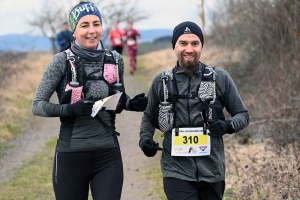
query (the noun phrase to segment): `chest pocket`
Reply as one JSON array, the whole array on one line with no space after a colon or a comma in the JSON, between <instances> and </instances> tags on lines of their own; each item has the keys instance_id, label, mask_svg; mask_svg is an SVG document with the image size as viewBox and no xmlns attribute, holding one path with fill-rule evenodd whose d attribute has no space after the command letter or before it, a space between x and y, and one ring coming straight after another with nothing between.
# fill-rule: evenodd
<instances>
[{"instance_id":1,"label":"chest pocket","mask_svg":"<svg viewBox=\"0 0 300 200\"><path fill-rule=\"evenodd\" d=\"M100 63L86 63L88 64L84 64L84 68L86 75L86 83L85 88L86 96L92 96L95 98L103 99L109 95L109 88L107 84L103 78L103 69L101 66L103 65Z\"/></svg>"}]
</instances>

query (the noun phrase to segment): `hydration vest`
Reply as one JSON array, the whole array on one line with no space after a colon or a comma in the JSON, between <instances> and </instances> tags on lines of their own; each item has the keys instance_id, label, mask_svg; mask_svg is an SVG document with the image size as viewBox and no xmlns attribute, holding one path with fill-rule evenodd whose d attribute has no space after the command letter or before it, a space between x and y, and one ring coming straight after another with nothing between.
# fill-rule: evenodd
<instances>
[{"instance_id":1,"label":"hydration vest","mask_svg":"<svg viewBox=\"0 0 300 200\"><path fill-rule=\"evenodd\" d=\"M71 103L75 103L77 101L88 96L91 96L91 93L98 94L97 96L101 96L103 97L94 98L92 99L96 101L119 92L123 92L118 103L117 109L111 112L116 113L121 113L126 106L126 97L124 85L119 82L118 58L119 54L113 53L107 49L103 52L104 54L102 66L97 66L97 65L101 64L101 61L97 62L93 62L85 60L73 54L73 53L69 48L65 52L67 55L67 81L66 90L72 89L72 96ZM99 87L99 80L104 81L109 87L109 91L104 91L104 89ZM89 65L96 65L97 67L89 67ZM73 102L72 101L75 98Z\"/></svg>"},{"instance_id":2,"label":"hydration vest","mask_svg":"<svg viewBox=\"0 0 300 200\"><path fill-rule=\"evenodd\" d=\"M216 89L216 73L213 67L204 66L202 70L202 77L201 81L199 85L197 94L179 94L175 74L175 68L168 70L164 70L161 75L162 80L163 88L162 94L160 95L162 100L159 105L152 117L151 120L152 125L163 132L166 132L174 128L178 128L175 122L176 110L175 105L178 99L193 99L197 98L202 105L201 115L204 123L200 126L203 126L204 133L206 134L206 129L209 121L213 121L219 119L225 119L222 109L216 102L217 98Z\"/></svg>"},{"instance_id":3,"label":"hydration vest","mask_svg":"<svg viewBox=\"0 0 300 200\"><path fill-rule=\"evenodd\" d=\"M103 51L104 55L102 62L102 66L99 67L101 60L98 62L91 62L74 55L70 49L68 49L64 52L67 54L67 84L65 90L72 90L71 104L76 102L88 96L91 96L91 93L97 94L98 98L92 98L96 101L119 92L123 92L119 100L116 110L112 111L108 111L111 115L113 121L115 118L115 114L121 113L124 108L126 108L126 97L124 85L119 82L119 77L118 60L117 55L120 55L107 50ZM95 117L105 128L109 130L114 134L118 136L120 135L114 128L107 125L101 118L97 113ZM104 81L109 87L108 91L104 91L104 88L101 88L99 84L99 80ZM88 67L88 65L95 65L95 67Z\"/></svg>"}]
</instances>

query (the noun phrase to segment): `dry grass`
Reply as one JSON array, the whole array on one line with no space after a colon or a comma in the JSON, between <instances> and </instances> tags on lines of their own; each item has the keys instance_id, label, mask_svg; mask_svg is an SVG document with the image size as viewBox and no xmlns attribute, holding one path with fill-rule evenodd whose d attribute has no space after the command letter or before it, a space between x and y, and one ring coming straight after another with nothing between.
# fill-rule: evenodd
<instances>
[{"instance_id":1,"label":"dry grass","mask_svg":"<svg viewBox=\"0 0 300 200\"><path fill-rule=\"evenodd\" d=\"M229 144L226 151L227 163L227 187L232 198L243 199L261 200L264 199L272 200L287 199L297 199L300 195L299 191L300 185L300 176L299 174L300 170L299 159L295 155L296 148L292 145L288 145L284 149L273 145L272 141L267 141L263 143L247 145Z\"/></svg>"},{"instance_id":2,"label":"dry grass","mask_svg":"<svg viewBox=\"0 0 300 200\"><path fill-rule=\"evenodd\" d=\"M26 119L32 120L37 118L32 118L31 111L30 109L35 89L47 64L51 58L51 54L40 54L36 53L34 54L28 54L21 60L16 63L11 63L9 67L12 69L13 73L10 74L5 83L2 83L2 86L0 90L0 102L1 100L0 109L0 141L4 142L14 137L14 135L18 133L23 126Z\"/></svg>"}]
</instances>

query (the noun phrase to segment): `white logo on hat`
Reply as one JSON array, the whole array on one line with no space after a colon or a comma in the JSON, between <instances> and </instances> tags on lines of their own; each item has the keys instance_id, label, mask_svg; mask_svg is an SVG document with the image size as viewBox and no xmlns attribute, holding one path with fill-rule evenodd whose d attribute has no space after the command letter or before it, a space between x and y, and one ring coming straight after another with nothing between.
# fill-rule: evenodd
<instances>
[{"instance_id":1,"label":"white logo on hat","mask_svg":"<svg viewBox=\"0 0 300 200\"><path fill-rule=\"evenodd\" d=\"M192 32L190 30L187 26L184 31L184 34L188 34Z\"/></svg>"}]
</instances>

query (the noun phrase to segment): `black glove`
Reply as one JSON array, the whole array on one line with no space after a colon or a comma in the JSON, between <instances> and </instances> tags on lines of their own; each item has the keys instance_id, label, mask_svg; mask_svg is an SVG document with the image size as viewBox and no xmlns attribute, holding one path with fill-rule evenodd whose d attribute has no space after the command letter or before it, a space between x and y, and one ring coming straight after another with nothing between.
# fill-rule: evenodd
<instances>
[{"instance_id":1,"label":"black glove","mask_svg":"<svg viewBox=\"0 0 300 200\"><path fill-rule=\"evenodd\" d=\"M68 105L68 112L69 116L87 116L91 115L93 106L95 102L92 100L93 96L86 98L76 102L76 103Z\"/></svg>"},{"instance_id":2,"label":"black glove","mask_svg":"<svg viewBox=\"0 0 300 200\"><path fill-rule=\"evenodd\" d=\"M144 111L146 109L148 102L148 98L144 95L146 94L142 93L137 95L132 99L129 99L129 109L132 111Z\"/></svg>"},{"instance_id":3,"label":"black glove","mask_svg":"<svg viewBox=\"0 0 300 200\"><path fill-rule=\"evenodd\" d=\"M60 104L70 104L71 100L72 92L72 90L67 90L69 91L65 91L60 98L59 101Z\"/></svg>"},{"instance_id":4,"label":"black glove","mask_svg":"<svg viewBox=\"0 0 300 200\"><path fill-rule=\"evenodd\" d=\"M210 133L207 134L213 137L221 137L225 134L228 133L232 133L235 131L232 128L231 123L230 125L230 120L224 120L226 121L221 120L217 120L209 124L208 128Z\"/></svg>"},{"instance_id":5,"label":"black glove","mask_svg":"<svg viewBox=\"0 0 300 200\"><path fill-rule=\"evenodd\" d=\"M153 139L150 139L146 140L142 148L142 150L147 157L154 157L156 154L158 150L163 150L160 146L159 148L159 143L156 143Z\"/></svg>"}]
</instances>

